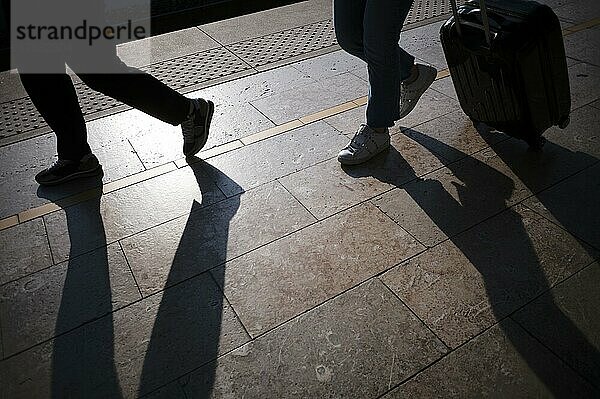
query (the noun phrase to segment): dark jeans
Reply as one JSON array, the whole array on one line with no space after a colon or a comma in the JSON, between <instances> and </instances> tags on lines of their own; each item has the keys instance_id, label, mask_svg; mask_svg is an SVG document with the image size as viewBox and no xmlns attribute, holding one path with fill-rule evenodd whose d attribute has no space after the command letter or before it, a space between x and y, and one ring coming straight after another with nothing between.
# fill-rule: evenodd
<instances>
[{"instance_id":1,"label":"dark jeans","mask_svg":"<svg viewBox=\"0 0 600 399\"><path fill-rule=\"evenodd\" d=\"M410 76L414 61L414 57L401 48L398 44L402 27L414 0L334 0L334 21L336 37L340 46L349 53L367 62L370 86L367 113L367 123L370 127L379 128L393 126L395 121L399 119L400 82Z\"/></svg>"},{"instance_id":2,"label":"dark jeans","mask_svg":"<svg viewBox=\"0 0 600 399\"><path fill-rule=\"evenodd\" d=\"M178 125L184 121L189 111L189 100L150 75L128 66L120 60L113 48L104 60L112 64L110 70L119 73L101 74L77 73L83 82L91 88L170 124ZM85 122L71 78L66 74L32 74L22 73L20 78L34 105L48 124L56 134L58 155L60 159L77 160L91 152L87 139L87 132ZM45 59L44 63L52 62L68 64L76 74L81 61L76 57L58 56L51 60Z\"/></svg>"}]
</instances>

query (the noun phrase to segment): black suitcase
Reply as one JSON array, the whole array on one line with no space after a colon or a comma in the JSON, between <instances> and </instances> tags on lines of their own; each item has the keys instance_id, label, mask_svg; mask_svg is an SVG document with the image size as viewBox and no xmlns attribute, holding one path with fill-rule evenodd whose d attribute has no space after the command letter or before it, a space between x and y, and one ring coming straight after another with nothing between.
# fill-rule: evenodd
<instances>
[{"instance_id":1,"label":"black suitcase","mask_svg":"<svg viewBox=\"0 0 600 399\"><path fill-rule=\"evenodd\" d=\"M568 125L571 102L566 59L560 23L551 8L533 1L503 0L469 1L457 9L455 0L451 0L454 15L441 27L440 36L449 69L462 109L475 123L482 122L492 128L526 141L533 148L540 148L544 142L542 135L545 130L554 125L564 128Z\"/></svg>"}]
</instances>

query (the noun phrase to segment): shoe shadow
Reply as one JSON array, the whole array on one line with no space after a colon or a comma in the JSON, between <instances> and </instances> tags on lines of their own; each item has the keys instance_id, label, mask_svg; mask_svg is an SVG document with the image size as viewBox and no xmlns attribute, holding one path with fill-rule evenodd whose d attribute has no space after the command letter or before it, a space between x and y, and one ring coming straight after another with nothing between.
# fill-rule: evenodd
<instances>
[{"instance_id":1,"label":"shoe shadow","mask_svg":"<svg viewBox=\"0 0 600 399\"><path fill-rule=\"evenodd\" d=\"M124 284L114 277L114 261L111 257L123 257L118 243L107 245L106 235L100 209L102 189L98 189L97 196L81 206L65 208L70 246L70 254L57 319L52 349L51 397L117 398L147 395L203 365L203 396L210 396L214 383L214 369L207 370L219 355L220 343L236 339L222 332L223 317L229 323L235 322L236 316L223 297L224 268L216 268L226 262L230 222L239 209L241 195L231 197L209 207L194 201L161 292L144 295L143 303L146 314L140 320L150 320L151 330L140 324L136 333L135 320L115 318L113 312L119 305L114 293L124 288L115 286ZM233 187L237 185L216 169L201 161L191 166L201 193L207 192L206 184L213 184L206 176L208 172ZM59 188L39 188L39 196L60 196ZM90 239L95 249L90 252ZM114 340L124 340L127 348L120 342Z\"/></svg>"},{"instance_id":2,"label":"shoe shadow","mask_svg":"<svg viewBox=\"0 0 600 399\"><path fill-rule=\"evenodd\" d=\"M159 387L156 382L177 378L201 366L211 362L213 368L203 373L201 397L209 397L214 385L216 359L220 352L220 342L233 338L223 334L221 326L225 317L229 322L236 317L224 298L221 288L224 284L224 268L215 267L226 263L230 221L239 210L241 195L235 195L208 209L194 201L166 280L165 287L169 287L162 294L144 361L138 392L143 395ZM207 172L220 181L227 181L228 186L237 187L236 192L241 190L238 185L218 170L201 160L191 165L200 186L207 178L202 174Z\"/></svg>"},{"instance_id":3,"label":"shoe shadow","mask_svg":"<svg viewBox=\"0 0 600 399\"><path fill-rule=\"evenodd\" d=\"M522 215L512 205L511 196L516 186L511 178L475 158L462 153L463 162L449 163L436 153L446 151L456 153L458 150L413 129L409 136L435 150L430 152L443 162L454 178L454 195L438 180L431 178L420 178L397 150L391 146L388 154L383 154L374 159L372 163L356 168L343 167L347 174L355 177L372 176L381 181L395 186L407 194L420 208L440 231L446 236L477 270L483 279L491 311L495 320L503 320L552 286L544 270ZM555 319L554 344L565 347L571 347L575 354L571 359L584 359L586 365L598 368L600 364L600 353L555 302L549 294L541 303L543 315ZM504 333L523 358L538 377L554 395L561 397L570 393L569 389L529 346L524 341L518 329L510 328L501 322ZM482 220L476 220L476 215L486 212L490 218L473 230L467 230ZM559 219L570 217L569 212L559 209L550 209L551 213ZM536 181L536 176L531 173L525 183ZM460 167L466 163L472 164L470 168ZM410 232L414 226L402 226ZM580 158L585 154L569 154ZM404 185L397 183L412 180ZM514 171L520 177L519 169ZM594 383L588 374L588 381Z\"/></svg>"},{"instance_id":4,"label":"shoe shadow","mask_svg":"<svg viewBox=\"0 0 600 399\"><path fill-rule=\"evenodd\" d=\"M118 398L123 397L114 361L114 346L113 309L114 302L109 259L121 255L114 245L107 247L105 231L100 209L102 191L100 187L95 193L95 197L86 202L85 210L64 206L70 244L69 257L54 333L59 336L54 339L52 350L51 373L51 398L77 397L105 397ZM38 196L49 199L61 196L62 188L39 187ZM88 240L92 236L99 248L87 253ZM96 318L101 319L91 327L80 325ZM97 183L101 184L100 176Z\"/></svg>"}]
</instances>

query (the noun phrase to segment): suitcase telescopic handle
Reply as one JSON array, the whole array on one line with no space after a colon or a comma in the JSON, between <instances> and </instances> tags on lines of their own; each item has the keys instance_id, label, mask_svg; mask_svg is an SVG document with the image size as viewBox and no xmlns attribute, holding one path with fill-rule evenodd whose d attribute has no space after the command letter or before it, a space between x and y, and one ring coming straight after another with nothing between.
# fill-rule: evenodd
<instances>
[{"instance_id":1,"label":"suitcase telescopic handle","mask_svg":"<svg viewBox=\"0 0 600 399\"><path fill-rule=\"evenodd\" d=\"M483 28L488 46L489 48L491 45L491 35L489 18L487 12L487 8L485 4L485 0L479 0L480 7L480 11L482 19L483 25L479 25L468 23L465 24L477 26L479 28ZM462 36L461 22L460 19L456 2L456 0L450 0L453 13L457 29L459 35Z\"/></svg>"}]
</instances>

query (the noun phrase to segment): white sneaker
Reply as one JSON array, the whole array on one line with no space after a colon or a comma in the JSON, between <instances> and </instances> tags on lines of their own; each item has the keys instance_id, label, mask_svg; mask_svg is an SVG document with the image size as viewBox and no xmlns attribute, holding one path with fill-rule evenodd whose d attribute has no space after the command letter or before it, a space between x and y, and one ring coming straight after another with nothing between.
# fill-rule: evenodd
<instances>
[{"instance_id":1,"label":"white sneaker","mask_svg":"<svg viewBox=\"0 0 600 399\"><path fill-rule=\"evenodd\" d=\"M415 80L409 83L401 82L400 91L400 118L407 116L415 107L421 96L434 81L437 75L437 70L431 66L420 64L416 64L418 76Z\"/></svg>"},{"instance_id":2,"label":"white sneaker","mask_svg":"<svg viewBox=\"0 0 600 399\"><path fill-rule=\"evenodd\" d=\"M376 132L368 126L363 123L350 142L345 148L341 150L338 156L338 161L343 164L348 165L354 165L366 162L390 146L390 137L387 127L385 132L381 133Z\"/></svg>"}]
</instances>

